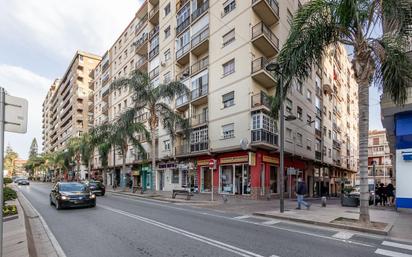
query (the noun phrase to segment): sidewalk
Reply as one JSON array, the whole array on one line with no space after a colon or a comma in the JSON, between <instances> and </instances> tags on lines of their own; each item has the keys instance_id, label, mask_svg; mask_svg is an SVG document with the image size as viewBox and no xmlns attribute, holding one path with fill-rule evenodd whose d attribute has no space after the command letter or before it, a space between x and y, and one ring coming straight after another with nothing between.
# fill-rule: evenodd
<instances>
[{"instance_id":1,"label":"sidewalk","mask_svg":"<svg viewBox=\"0 0 412 257\"><path fill-rule=\"evenodd\" d=\"M26 233L24 212L23 211L18 200L8 201L7 204L10 205L17 205L18 217L11 220L11 217L5 217L3 220L4 231L3 238L3 257L29 257L27 236Z\"/></svg>"}]
</instances>

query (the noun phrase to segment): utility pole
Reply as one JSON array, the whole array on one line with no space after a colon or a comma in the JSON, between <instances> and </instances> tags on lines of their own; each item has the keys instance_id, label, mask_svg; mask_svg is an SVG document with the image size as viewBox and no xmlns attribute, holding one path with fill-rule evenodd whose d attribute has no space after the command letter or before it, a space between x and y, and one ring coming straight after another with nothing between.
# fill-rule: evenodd
<instances>
[{"instance_id":1,"label":"utility pole","mask_svg":"<svg viewBox=\"0 0 412 257\"><path fill-rule=\"evenodd\" d=\"M3 178L4 172L3 174L4 168L4 141L5 119L5 93L4 88L0 87L0 174L0 202L2 206L3 204ZM3 250L2 252L3 246L3 211L0 211L0 257L2 256Z\"/></svg>"}]
</instances>

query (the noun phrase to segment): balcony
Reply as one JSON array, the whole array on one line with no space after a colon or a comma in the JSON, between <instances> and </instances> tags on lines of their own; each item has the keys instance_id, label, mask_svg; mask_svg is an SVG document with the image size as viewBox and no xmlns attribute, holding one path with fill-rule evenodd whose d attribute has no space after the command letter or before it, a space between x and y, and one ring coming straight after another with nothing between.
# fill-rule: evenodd
<instances>
[{"instance_id":1,"label":"balcony","mask_svg":"<svg viewBox=\"0 0 412 257\"><path fill-rule=\"evenodd\" d=\"M148 16L149 20L152 24L157 25L159 24L159 5L155 5L157 6L154 6L152 10L150 11Z\"/></svg>"},{"instance_id":2,"label":"balcony","mask_svg":"<svg viewBox=\"0 0 412 257\"><path fill-rule=\"evenodd\" d=\"M190 17L187 17L184 21L179 24L178 25L176 28L176 38L179 35L189 27L190 23Z\"/></svg>"},{"instance_id":3,"label":"balcony","mask_svg":"<svg viewBox=\"0 0 412 257\"><path fill-rule=\"evenodd\" d=\"M261 22L252 27L252 42L264 55L268 57L272 57L276 55L279 51L279 40L270 29L270 28L266 26L263 22Z\"/></svg>"},{"instance_id":4,"label":"balcony","mask_svg":"<svg viewBox=\"0 0 412 257\"><path fill-rule=\"evenodd\" d=\"M264 129L256 129L251 131L251 144L255 146L261 146L264 148L268 148L272 149L278 145L278 135L274 133L268 131Z\"/></svg>"},{"instance_id":5,"label":"balcony","mask_svg":"<svg viewBox=\"0 0 412 257\"><path fill-rule=\"evenodd\" d=\"M265 58L263 56L252 61L251 66L251 72L252 78L265 88L273 88L275 85L276 81L272 75L265 69L266 65L269 61Z\"/></svg>"},{"instance_id":6,"label":"balcony","mask_svg":"<svg viewBox=\"0 0 412 257\"><path fill-rule=\"evenodd\" d=\"M196 115L192 116L190 120L190 126L192 127L196 127L204 125L208 122L208 113L206 112L207 113L203 113Z\"/></svg>"},{"instance_id":7,"label":"balcony","mask_svg":"<svg viewBox=\"0 0 412 257\"><path fill-rule=\"evenodd\" d=\"M140 32L142 29L143 28L147 25L147 21L148 17L149 16L145 15L136 26L135 29L135 36L137 36Z\"/></svg>"},{"instance_id":8,"label":"balcony","mask_svg":"<svg viewBox=\"0 0 412 257\"><path fill-rule=\"evenodd\" d=\"M322 134L321 130L317 129L315 129L315 133L316 137L321 138L321 132Z\"/></svg>"},{"instance_id":9,"label":"balcony","mask_svg":"<svg viewBox=\"0 0 412 257\"><path fill-rule=\"evenodd\" d=\"M252 7L255 12L261 19L266 25L270 26L274 24L279 22L279 6L277 1L275 0L252 0Z\"/></svg>"},{"instance_id":10,"label":"balcony","mask_svg":"<svg viewBox=\"0 0 412 257\"><path fill-rule=\"evenodd\" d=\"M156 35L159 33L159 25L156 25L149 33L149 40L150 40Z\"/></svg>"},{"instance_id":11,"label":"balcony","mask_svg":"<svg viewBox=\"0 0 412 257\"><path fill-rule=\"evenodd\" d=\"M209 7L209 1L207 0L203 2L197 9L193 11L191 15L191 19L192 23L194 22L204 14L208 11Z\"/></svg>"},{"instance_id":12,"label":"balcony","mask_svg":"<svg viewBox=\"0 0 412 257\"><path fill-rule=\"evenodd\" d=\"M188 63L189 63L189 53L188 55L190 48L190 42L189 42L176 51L176 60L179 64L184 65Z\"/></svg>"},{"instance_id":13,"label":"balcony","mask_svg":"<svg viewBox=\"0 0 412 257\"><path fill-rule=\"evenodd\" d=\"M322 155L320 151L315 151L315 159L320 161L321 159L321 155Z\"/></svg>"},{"instance_id":14,"label":"balcony","mask_svg":"<svg viewBox=\"0 0 412 257\"><path fill-rule=\"evenodd\" d=\"M208 83L204 83L206 84L201 85L197 88L191 91L191 100L193 105L199 105L203 104L207 102L208 88Z\"/></svg>"},{"instance_id":15,"label":"balcony","mask_svg":"<svg viewBox=\"0 0 412 257\"><path fill-rule=\"evenodd\" d=\"M191 45L191 49L192 53L198 56L206 52L207 52L209 44L209 26L206 26L206 27L196 34L192 36Z\"/></svg>"},{"instance_id":16,"label":"balcony","mask_svg":"<svg viewBox=\"0 0 412 257\"><path fill-rule=\"evenodd\" d=\"M183 68L176 76L176 81L183 81L189 78L190 76L190 71L189 66L187 66Z\"/></svg>"},{"instance_id":17,"label":"balcony","mask_svg":"<svg viewBox=\"0 0 412 257\"><path fill-rule=\"evenodd\" d=\"M261 92L257 94L251 96L251 106L252 110L256 110L264 108L265 109L270 110L270 103L267 94L263 93L265 92Z\"/></svg>"},{"instance_id":18,"label":"balcony","mask_svg":"<svg viewBox=\"0 0 412 257\"><path fill-rule=\"evenodd\" d=\"M188 109L189 107L189 95L188 97L187 93L176 98L176 108L177 110L182 112Z\"/></svg>"},{"instance_id":19,"label":"balcony","mask_svg":"<svg viewBox=\"0 0 412 257\"><path fill-rule=\"evenodd\" d=\"M175 147L175 152L176 156L194 155L203 153L207 151L208 151L209 145L208 141L203 141L205 142L199 142L190 144L190 145L186 143Z\"/></svg>"},{"instance_id":20,"label":"balcony","mask_svg":"<svg viewBox=\"0 0 412 257\"><path fill-rule=\"evenodd\" d=\"M148 46L148 35L147 33L143 33L141 37L134 43L136 51L135 49L135 51L137 54L142 55L147 54Z\"/></svg>"},{"instance_id":21,"label":"balcony","mask_svg":"<svg viewBox=\"0 0 412 257\"><path fill-rule=\"evenodd\" d=\"M159 45L155 46L152 50L150 50L148 57L149 57L149 61L153 60L157 55L158 57L159 51Z\"/></svg>"},{"instance_id":22,"label":"balcony","mask_svg":"<svg viewBox=\"0 0 412 257\"><path fill-rule=\"evenodd\" d=\"M159 66L157 66L157 67L153 69L153 70L149 72L149 76L150 80L152 80L158 76L159 74Z\"/></svg>"},{"instance_id":23,"label":"balcony","mask_svg":"<svg viewBox=\"0 0 412 257\"><path fill-rule=\"evenodd\" d=\"M209 64L209 59L207 55L206 57L202 58L202 59L195 63L191 66L191 74L192 76L206 69L208 69L207 68Z\"/></svg>"},{"instance_id":24,"label":"balcony","mask_svg":"<svg viewBox=\"0 0 412 257\"><path fill-rule=\"evenodd\" d=\"M148 67L148 56L146 55L142 55L140 59L136 62L136 66L134 67L138 70L145 71L147 71Z\"/></svg>"},{"instance_id":25,"label":"balcony","mask_svg":"<svg viewBox=\"0 0 412 257\"><path fill-rule=\"evenodd\" d=\"M180 9L188 3L189 3L189 0L178 0L176 4L176 13L178 13Z\"/></svg>"},{"instance_id":26,"label":"balcony","mask_svg":"<svg viewBox=\"0 0 412 257\"><path fill-rule=\"evenodd\" d=\"M333 147L337 149L340 149L341 148L341 144L338 140L334 139L333 140Z\"/></svg>"}]
</instances>

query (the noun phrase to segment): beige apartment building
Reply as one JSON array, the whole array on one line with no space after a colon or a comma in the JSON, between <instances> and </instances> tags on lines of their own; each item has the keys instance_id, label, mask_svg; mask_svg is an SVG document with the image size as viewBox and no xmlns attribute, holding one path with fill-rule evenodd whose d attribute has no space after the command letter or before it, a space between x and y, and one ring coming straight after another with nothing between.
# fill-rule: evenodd
<instances>
[{"instance_id":1,"label":"beige apartment building","mask_svg":"<svg viewBox=\"0 0 412 257\"><path fill-rule=\"evenodd\" d=\"M93 87L91 73L100 61L101 57L86 52L78 51L74 56L69 65L62 78L55 80L48 93L43 104L43 150L46 152L52 152L64 149L65 145L70 138L79 136L83 133L88 131L92 124L91 120L93 112L89 112L92 102L88 95L93 95ZM87 172L83 168L80 175L85 179Z\"/></svg>"},{"instance_id":2,"label":"beige apartment building","mask_svg":"<svg viewBox=\"0 0 412 257\"><path fill-rule=\"evenodd\" d=\"M276 81L265 69L265 65L276 56L287 38L293 14L305 1L243 0L150 0L143 3L134 18L106 53L94 72L94 125L115 121L116 117L133 104L128 90L110 90L108 85L116 79L129 74L132 69L139 69L148 72L153 85L178 79L191 90L190 94L177 97L172 104L178 113L189 120L191 128L190 137L181 132L173 141L160 124L156 142L157 166L154 172L145 159L151 156L140 154L131 146L127 158L127 171L120 172L121 159L118 153L111 153L109 160L112 172L108 175L108 182L126 183L130 179L136 184L147 188L166 191L176 188L189 188L200 193L210 193L213 187L215 193L240 196L254 199L275 196L279 193L280 183L285 183L285 191L292 195L298 175L304 177L311 195L315 196L340 193L341 185L350 181L357 170L358 148L357 113L357 86L354 80L346 50L342 45L330 46L324 59L320 61L307 81L296 81L288 94L285 105L285 113L298 119L285 123L285 168L285 181L279 181L278 129L277 122L270 118L267 96L275 93ZM102 170L97 152L94 158L95 170ZM209 167L209 160L215 160L216 164L212 172ZM147 114L141 113L137 119L144 122ZM145 141L145 148L150 152L150 144Z\"/></svg>"}]
</instances>

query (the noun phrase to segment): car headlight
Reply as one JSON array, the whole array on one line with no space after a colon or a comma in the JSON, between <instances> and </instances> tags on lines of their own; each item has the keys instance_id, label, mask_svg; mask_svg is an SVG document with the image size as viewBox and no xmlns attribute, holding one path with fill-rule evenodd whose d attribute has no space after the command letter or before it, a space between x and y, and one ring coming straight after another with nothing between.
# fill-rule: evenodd
<instances>
[{"instance_id":1,"label":"car headlight","mask_svg":"<svg viewBox=\"0 0 412 257\"><path fill-rule=\"evenodd\" d=\"M61 199L64 200L69 200L69 197L67 196L62 196Z\"/></svg>"},{"instance_id":2,"label":"car headlight","mask_svg":"<svg viewBox=\"0 0 412 257\"><path fill-rule=\"evenodd\" d=\"M95 194L91 194L90 197L90 199L95 199L96 197L96 195Z\"/></svg>"}]
</instances>

